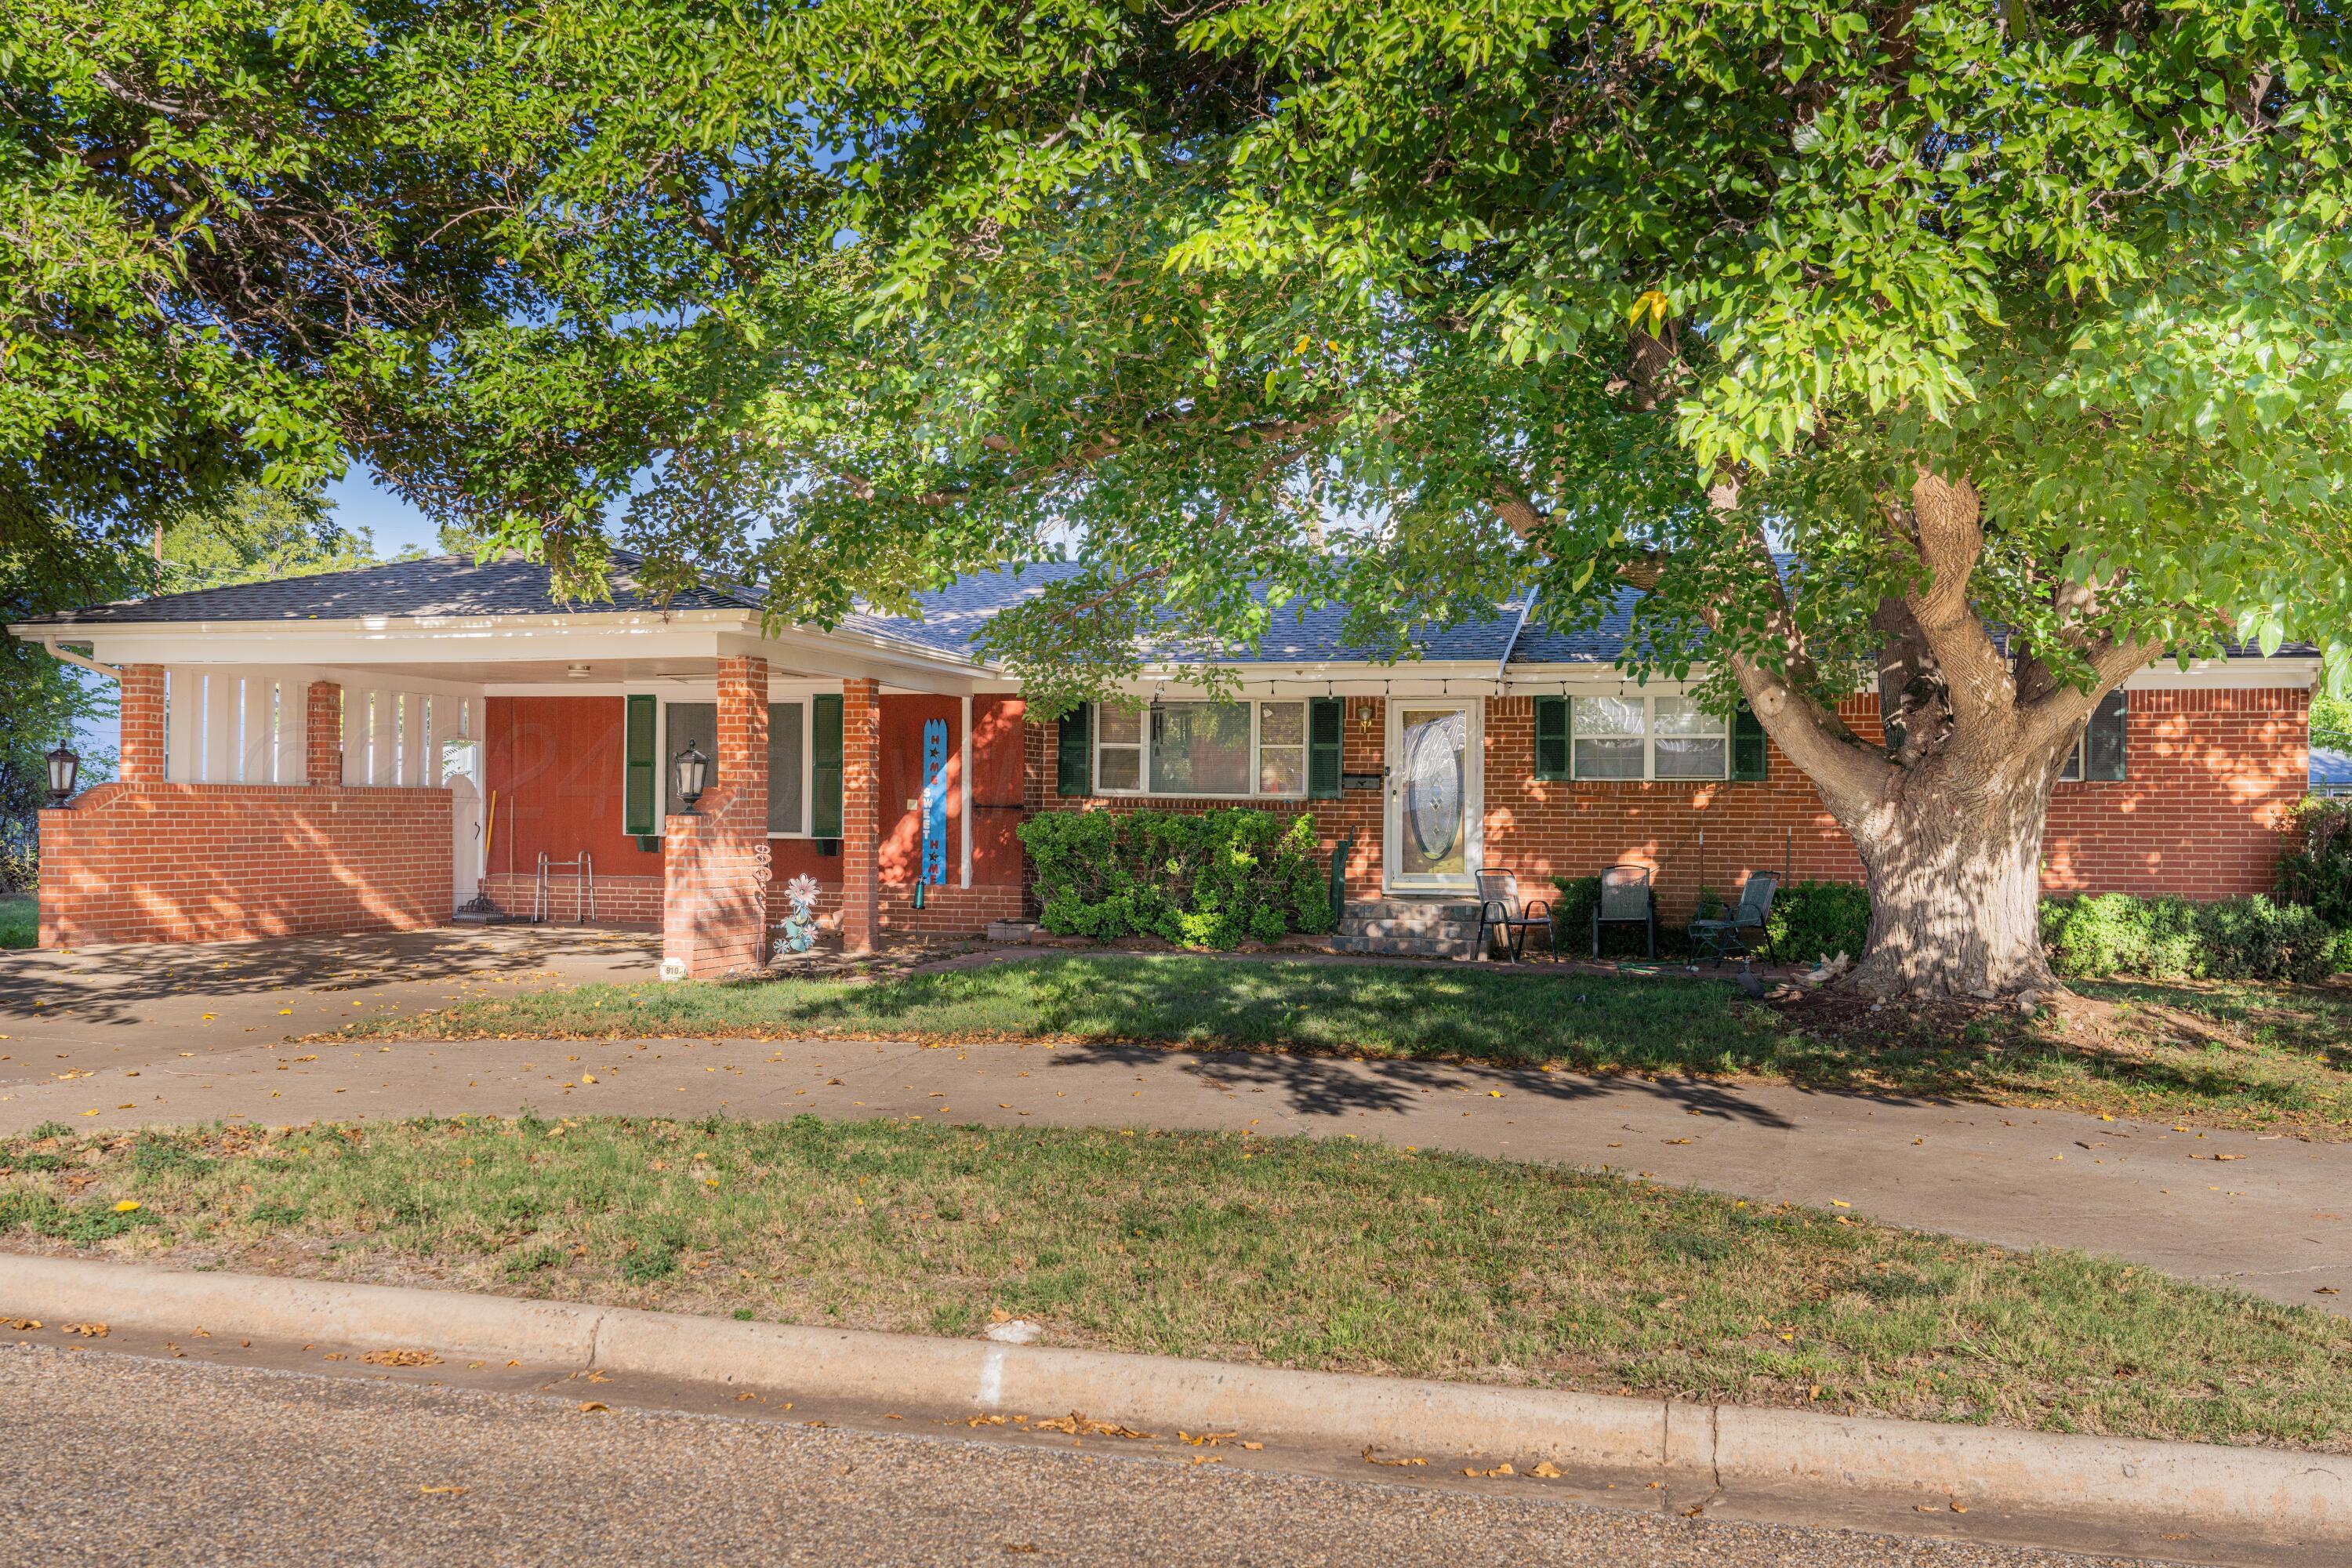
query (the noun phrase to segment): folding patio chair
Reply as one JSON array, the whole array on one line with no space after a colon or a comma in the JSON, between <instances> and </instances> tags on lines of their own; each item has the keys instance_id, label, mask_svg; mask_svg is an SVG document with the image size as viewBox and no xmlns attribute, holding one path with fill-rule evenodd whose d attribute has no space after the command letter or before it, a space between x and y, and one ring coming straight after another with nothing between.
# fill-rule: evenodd
<instances>
[{"instance_id":1,"label":"folding patio chair","mask_svg":"<svg viewBox=\"0 0 2352 1568\"><path fill-rule=\"evenodd\" d=\"M1599 894L1592 917L1592 956L1597 960L1601 955L1601 927L1605 924L1640 924L1645 928L1648 958L1656 960L1656 931L1655 911L1649 868L1633 864L1611 867L1601 875Z\"/></svg>"},{"instance_id":2,"label":"folding patio chair","mask_svg":"<svg viewBox=\"0 0 2352 1568\"><path fill-rule=\"evenodd\" d=\"M1539 927L1549 931L1552 925L1549 901L1539 900L1522 904L1513 872L1481 870L1475 874L1475 884L1481 901L1480 922L1475 952L1482 959L1488 954L1488 932L1502 931L1507 961L1517 963L1522 954L1527 933ZM1557 958L1557 938L1550 944Z\"/></svg>"},{"instance_id":3,"label":"folding patio chair","mask_svg":"<svg viewBox=\"0 0 2352 1568\"><path fill-rule=\"evenodd\" d=\"M1696 958L1711 954L1719 969L1728 955L1747 957L1760 948L1769 951L1769 918L1777 886L1777 876L1760 871L1748 878L1738 904L1726 919L1693 921L1689 929Z\"/></svg>"}]
</instances>

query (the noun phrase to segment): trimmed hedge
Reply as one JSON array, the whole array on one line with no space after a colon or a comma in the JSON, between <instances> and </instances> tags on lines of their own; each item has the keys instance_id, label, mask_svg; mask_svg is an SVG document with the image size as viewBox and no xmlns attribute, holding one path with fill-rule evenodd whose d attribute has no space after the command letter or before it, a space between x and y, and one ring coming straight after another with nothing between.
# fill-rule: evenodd
<instances>
[{"instance_id":1,"label":"trimmed hedge","mask_svg":"<svg viewBox=\"0 0 2352 1568\"><path fill-rule=\"evenodd\" d=\"M1782 962L1811 963L1843 952L1859 959L1867 942L1872 908L1868 891L1858 884L1809 880L1792 883L1777 891L1769 922L1773 952Z\"/></svg>"},{"instance_id":2,"label":"trimmed hedge","mask_svg":"<svg viewBox=\"0 0 2352 1568\"><path fill-rule=\"evenodd\" d=\"M1325 932L1336 924L1328 891L1328 871L1310 816L1284 816L1253 808L1222 808L1201 812L1046 812L1029 817L1017 829L1035 869L1045 927L1053 932L1106 941L1138 935L1157 936L1182 946L1229 949L1248 939L1269 942L1290 931Z\"/></svg>"},{"instance_id":3,"label":"trimmed hedge","mask_svg":"<svg viewBox=\"0 0 2352 1568\"><path fill-rule=\"evenodd\" d=\"M2200 902L2168 896L2147 899L2110 894L2042 900L2040 929L2053 968L2062 976L2085 978L2122 973L2152 977L2317 981L2352 960L2352 943L2309 906L2278 903L2263 895Z\"/></svg>"}]
</instances>

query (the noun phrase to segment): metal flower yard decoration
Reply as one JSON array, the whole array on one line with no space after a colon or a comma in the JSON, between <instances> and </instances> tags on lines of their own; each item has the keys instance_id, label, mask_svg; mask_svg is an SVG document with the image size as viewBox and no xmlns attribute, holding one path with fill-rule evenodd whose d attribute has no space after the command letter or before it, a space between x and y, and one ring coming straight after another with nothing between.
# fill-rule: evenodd
<instances>
[{"instance_id":1,"label":"metal flower yard decoration","mask_svg":"<svg viewBox=\"0 0 2352 1568\"><path fill-rule=\"evenodd\" d=\"M777 954L806 952L814 944L816 933L815 906L820 893L820 885L814 877L803 874L794 878L785 885L784 892L790 906L773 946Z\"/></svg>"}]
</instances>

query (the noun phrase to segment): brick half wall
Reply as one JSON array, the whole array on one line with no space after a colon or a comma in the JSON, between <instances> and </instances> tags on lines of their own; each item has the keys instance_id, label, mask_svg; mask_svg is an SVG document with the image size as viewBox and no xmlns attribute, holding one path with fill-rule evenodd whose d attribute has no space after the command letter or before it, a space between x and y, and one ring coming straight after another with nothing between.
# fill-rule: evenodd
<instances>
[{"instance_id":1,"label":"brick half wall","mask_svg":"<svg viewBox=\"0 0 2352 1568\"><path fill-rule=\"evenodd\" d=\"M180 784L156 782L100 784L78 797L69 809L41 812L40 944L47 948L91 942L247 940L327 931L410 930L446 924L452 910L454 834L451 795L440 788Z\"/></svg>"}]
</instances>

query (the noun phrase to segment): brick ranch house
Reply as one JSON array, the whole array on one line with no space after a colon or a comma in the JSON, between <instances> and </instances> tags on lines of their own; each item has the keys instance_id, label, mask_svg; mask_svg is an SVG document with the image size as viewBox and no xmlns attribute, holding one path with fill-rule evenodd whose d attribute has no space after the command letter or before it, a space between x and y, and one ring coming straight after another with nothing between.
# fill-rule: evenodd
<instances>
[{"instance_id":1,"label":"brick ranch house","mask_svg":"<svg viewBox=\"0 0 2352 1568\"><path fill-rule=\"evenodd\" d=\"M806 873L822 884L821 911L854 950L894 933L971 934L1029 903L1017 823L1041 809L1195 808L1238 802L1312 813L1328 851L1345 844L1349 900L1459 898L1481 866L1515 870L1526 887L1629 861L1654 868L1662 917L1687 917L1702 887L1733 889L1751 868L1858 880L1860 863L1810 786L1748 717L1706 713L1673 681L1633 685L1613 668L1632 597L1595 633L1553 633L1521 603L1425 639L1417 662L1375 666L1339 646L1338 609L1277 625L1257 654L1238 659L1239 700L1217 704L1148 669L1130 689L1149 709L1103 705L1043 722L1027 714L1018 684L973 657L986 618L1066 566L977 575L925 599L920 620L858 614L835 629L763 631L756 600L716 586L653 604L620 557L608 603L559 605L541 566L445 558L98 606L11 627L121 681L121 774L41 819L41 943L259 938L299 931L438 926L479 892L525 913L549 859L551 919L584 917L573 862L593 862L594 919L662 929L666 973L707 976L751 968L761 956L765 884ZM2269 887L2277 815L2305 793L2313 653L2293 648L2142 671L2091 722L2051 810L2043 879L2052 891L2170 891L2207 899ZM669 762L690 743L712 757L710 787L688 814ZM1858 731L1875 731L1875 698L1859 694L1842 709Z\"/></svg>"}]
</instances>

